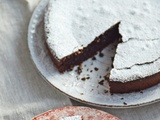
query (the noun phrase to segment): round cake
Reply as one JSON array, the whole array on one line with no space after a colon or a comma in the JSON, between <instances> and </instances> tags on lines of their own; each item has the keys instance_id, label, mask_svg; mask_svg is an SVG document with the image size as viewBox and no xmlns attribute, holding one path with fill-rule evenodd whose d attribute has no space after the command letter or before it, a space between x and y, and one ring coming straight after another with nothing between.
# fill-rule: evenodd
<instances>
[{"instance_id":1,"label":"round cake","mask_svg":"<svg viewBox=\"0 0 160 120\"><path fill-rule=\"evenodd\" d=\"M113 62L113 67L110 72L110 74L106 77L109 83L110 87L110 91L113 93L121 93L137 91L150 87L159 83L160 81L160 52L159 48L160 44L160 10L159 12L160 0L131 0L103 0L99 1L95 0L71 0L50 0L45 16L45 25L46 45L48 49L50 55L55 65L60 72L71 69L76 65L78 65L89 58L94 56L98 52L102 50L110 44L115 41L119 41L117 45L116 53Z\"/></svg>"}]
</instances>

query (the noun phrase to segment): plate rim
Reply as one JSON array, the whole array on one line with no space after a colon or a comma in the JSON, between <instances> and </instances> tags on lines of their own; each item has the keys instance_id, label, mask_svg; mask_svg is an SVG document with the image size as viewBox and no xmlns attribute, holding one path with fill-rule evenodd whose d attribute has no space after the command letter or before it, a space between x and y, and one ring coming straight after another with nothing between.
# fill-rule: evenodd
<instances>
[{"instance_id":1,"label":"plate rim","mask_svg":"<svg viewBox=\"0 0 160 120\"><path fill-rule=\"evenodd\" d=\"M28 45L29 55L34 67L36 68L36 70L41 77L52 87L55 88L63 94L68 96L70 98L76 101L86 104L91 105L96 107L111 108L119 109L126 108L133 108L149 105L160 101L160 98L154 99L156 100L151 100L151 101L138 104L130 105L111 105L101 104L95 103L80 99L70 95L63 91L58 88L50 82L49 81L42 73L38 68L34 60L32 55L31 46L29 40L30 42L30 38L31 34L32 34L30 30L31 30L33 22L35 18L35 16L40 7L45 6L43 5L47 6L47 5L49 1L50 0L41 0L36 7L32 14L30 19L28 28L27 41Z\"/></svg>"}]
</instances>

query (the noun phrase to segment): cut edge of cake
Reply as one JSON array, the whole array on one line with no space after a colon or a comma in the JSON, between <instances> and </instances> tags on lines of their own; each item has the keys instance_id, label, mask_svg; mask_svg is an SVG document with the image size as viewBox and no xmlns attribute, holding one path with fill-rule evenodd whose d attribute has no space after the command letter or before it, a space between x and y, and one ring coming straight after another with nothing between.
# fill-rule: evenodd
<instances>
[{"instance_id":1,"label":"cut edge of cake","mask_svg":"<svg viewBox=\"0 0 160 120\"><path fill-rule=\"evenodd\" d=\"M115 41L121 39L121 36L118 31L119 26L120 22L117 22L116 24L112 26L107 30L103 33L94 39L90 44L82 49L80 49L77 51L67 56L62 58L63 59L59 59L50 51L52 50L48 45L46 41L46 44L47 48L52 60L54 64L58 70L58 71L62 73L66 71L67 70L72 70L74 66L79 65L86 60L92 57L109 45Z\"/></svg>"},{"instance_id":2,"label":"cut edge of cake","mask_svg":"<svg viewBox=\"0 0 160 120\"><path fill-rule=\"evenodd\" d=\"M153 75L149 76L146 76L148 77L138 79L133 81L125 82L126 83L115 81L111 81L108 79L107 78L109 85L110 89L110 93L124 93L137 92L143 90L147 88L149 88L160 83L160 72L157 73Z\"/></svg>"}]
</instances>

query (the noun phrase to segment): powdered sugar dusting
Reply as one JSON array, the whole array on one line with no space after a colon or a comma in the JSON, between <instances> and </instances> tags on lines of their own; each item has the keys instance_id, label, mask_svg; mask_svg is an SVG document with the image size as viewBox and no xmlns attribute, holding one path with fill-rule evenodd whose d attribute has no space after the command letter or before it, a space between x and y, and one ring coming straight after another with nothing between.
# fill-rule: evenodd
<instances>
[{"instance_id":1,"label":"powdered sugar dusting","mask_svg":"<svg viewBox=\"0 0 160 120\"><path fill-rule=\"evenodd\" d=\"M132 1L128 0L123 0L119 1L115 0L109 1L111 0L103 0L99 1L89 0L72 0L72 2L69 0L64 0L66 1L61 0L53 1L55 0L50 0L45 22L47 41L53 54L56 54L59 59L60 59L70 54L79 49L83 46L87 46L94 38L102 33L120 20L121 22L119 30L123 37L122 41L127 41L131 38L144 39L155 39L160 38L160 33L159 35L160 27L160 23L159 14L160 16L159 7L160 2L156 0L140 0L142 1L136 0ZM69 46L66 48L62 45Z\"/></svg>"},{"instance_id":2,"label":"powdered sugar dusting","mask_svg":"<svg viewBox=\"0 0 160 120\"><path fill-rule=\"evenodd\" d=\"M159 48L160 44L160 39L142 41L135 39L133 39L127 42L121 43L120 43L117 48L117 54L114 59L114 68L118 69L129 68L135 65L136 64L142 64L146 63L153 62L160 57L160 52Z\"/></svg>"},{"instance_id":3,"label":"powdered sugar dusting","mask_svg":"<svg viewBox=\"0 0 160 120\"><path fill-rule=\"evenodd\" d=\"M126 14L123 16L126 17L121 22L119 29L120 32L122 36L122 43L118 45L113 65L114 65L114 67L111 71L110 79L113 81L119 81L123 82L132 81L139 78L143 78L154 74L160 72L160 52L159 48L160 44L160 33L159 35L160 28L160 24L159 19L160 13L159 8L160 2L157 0L142 0L140 1L134 1L133 0L134 4L128 4ZM128 17L129 19L126 18Z\"/></svg>"},{"instance_id":4,"label":"powdered sugar dusting","mask_svg":"<svg viewBox=\"0 0 160 120\"><path fill-rule=\"evenodd\" d=\"M159 33L160 29L159 17L160 13L159 8L160 2L157 0L142 0L140 1L136 0L132 1L134 3L131 3L131 1L130 0L128 4L128 0L126 1L126 5L127 4L123 10L124 10L123 15L120 26L119 30L123 38L122 39L123 41L127 41L131 38L134 38L143 40L147 40L160 38L160 34Z\"/></svg>"},{"instance_id":5,"label":"powdered sugar dusting","mask_svg":"<svg viewBox=\"0 0 160 120\"><path fill-rule=\"evenodd\" d=\"M107 3L103 0L102 3L100 1L88 0L83 1L79 0L72 0L72 2L69 0L58 0L56 1L50 0L49 6L45 17L45 29L47 38L47 42L53 54L56 55L60 59L74 52L83 47L87 46L90 42L94 40L96 36L98 36L106 30L108 29L114 24L118 22L118 20L114 19L112 12L109 11L105 9L105 6L103 6L103 2ZM111 16L110 20L108 17ZM63 47L66 46L68 47Z\"/></svg>"},{"instance_id":6,"label":"powdered sugar dusting","mask_svg":"<svg viewBox=\"0 0 160 120\"><path fill-rule=\"evenodd\" d=\"M128 41L123 43L120 43L117 48L117 53L115 56L113 66L114 64L114 68L111 71L110 79L113 81L118 81L125 82L134 80L139 78L143 78L154 74L160 72L160 52L159 48L160 44L160 39L146 40L147 41L143 40L132 39Z\"/></svg>"},{"instance_id":7,"label":"powdered sugar dusting","mask_svg":"<svg viewBox=\"0 0 160 120\"><path fill-rule=\"evenodd\" d=\"M160 72L160 59L158 59L154 62L149 64L135 65L130 68L118 69L115 68L111 70L110 80L113 81L118 81L125 82L132 81L137 79L142 78L149 76L150 76L159 72Z\"/></svg>"}]
</instances>

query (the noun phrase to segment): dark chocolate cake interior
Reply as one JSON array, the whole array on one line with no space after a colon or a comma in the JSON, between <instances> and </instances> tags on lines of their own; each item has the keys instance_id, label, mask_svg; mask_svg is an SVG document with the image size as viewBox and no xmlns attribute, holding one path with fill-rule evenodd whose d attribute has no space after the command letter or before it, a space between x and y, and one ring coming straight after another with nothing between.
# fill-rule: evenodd
<instances>
[{"instance_id":1,"label":"dark chocolate cake interior","mask_svg":"<svg viewBox=\"0 0 160 120\"><path fill-rule=\"evenodd\" d=\"M107 30L102 34L97 37L87 46L82 49L80 49L77 51L73 53L72 54L65 57L60 60L58 59L50 53L52 59L57 68L58 68L59 72L63 73L63 72L67 70L71 70L74 66L79 65L84 61L92 57L97 54L97 53L101 51L110 44L116 41L116 40L120 40L121 39L121 35L119 33L119 28L118 30L120 22L119 22L117 23Z\"/></svg>"}]
</instances>

